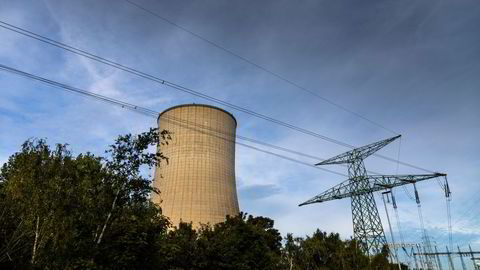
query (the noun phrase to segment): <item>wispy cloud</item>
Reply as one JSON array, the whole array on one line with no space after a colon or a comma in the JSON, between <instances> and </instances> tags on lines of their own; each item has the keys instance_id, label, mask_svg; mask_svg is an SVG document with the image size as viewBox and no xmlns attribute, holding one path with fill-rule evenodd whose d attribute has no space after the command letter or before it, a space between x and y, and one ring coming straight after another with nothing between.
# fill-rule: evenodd
<instances>
[{"instance_id":1,"label":"wispy cloud","mask_svg":"<svg viewBox=\"0 0 480 270\"><path fill-rule=\"evenodd\" d=\"M457 3L431 1L398 3L379 1L360 4L353 2L310 2L298 5L275 1L264 1L250 5L240 2L226 4L182 1L167 4L146 0L142 4L249 58L337 103L402 133L401 159L426 168L447 172L453 193L452 209L454 238L478 242L478 210L472 204L480 187L478 170L480 97L478 91L480 50L474 45L480 42L475 26L480 23L475 1L463 0ZM297 89L197 39L120 2L104 1L84 1L78 2L25 0L2 3L0 19L217 97L279 119L358 146L393 135ZM0 162L5 162L24 140L33 137L47 137L50 143L69 142L75 152L90 151L100 153L118 134L139 132L156 125L155 120L6 74L0 73ZM346 179L338 176L238 146L236 168L240 205L244 212L272 217L282 233L292 232L299 236L309 234L317 228L340 232L345 239L352 235L350 204L348 198L300 208L297 204ZM0 29L0 62L85 89L160 111L174 105L205 101ZM347 149L232 110L237 119L239 134L325 158L341 153ZM435 181L418 184L426 226L439 241L444 241L447 225L445 200L441 189ZM397 192L400 219L406 234L414 236L409 241L418 241L419 220L415 203L400 188ZM396 172L396 164L371 157L366 162L367 169L391 174ZM400 145L396 143L382 149L382 154L396 158ZM421 173L415 169L399 166L399 173ZM386 220L381 201L377 201L382 220ZM465 206L473 209L464 218L461 214ZM327 167L345 174L345 167ZM315 160L294 156L312 164Z\"/></svg>"}]
</instances>

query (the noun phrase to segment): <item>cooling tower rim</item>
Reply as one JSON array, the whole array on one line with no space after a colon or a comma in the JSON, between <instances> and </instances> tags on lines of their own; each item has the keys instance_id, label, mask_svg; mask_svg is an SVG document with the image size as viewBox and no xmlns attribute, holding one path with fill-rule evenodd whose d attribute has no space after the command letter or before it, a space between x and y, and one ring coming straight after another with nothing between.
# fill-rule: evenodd
<instances>
[{"instance_id":1,"label":"cooling tower rim","mask_svg":"<svg viewBox=\"0 0 480 270\"><path fill-rule=\"evenodd\" d=\"M158 117L157 120L158 121L163 114L174 109L180 108L183 107L205 107L215 109L225 113L231 117L234 120L235 124L235 128L237 125L237 121L233 114L221 108L214 106L206 104L198 104L194 103L192 104L183 104L170 107L161 112Z\"/></svg>"}]
</instances>

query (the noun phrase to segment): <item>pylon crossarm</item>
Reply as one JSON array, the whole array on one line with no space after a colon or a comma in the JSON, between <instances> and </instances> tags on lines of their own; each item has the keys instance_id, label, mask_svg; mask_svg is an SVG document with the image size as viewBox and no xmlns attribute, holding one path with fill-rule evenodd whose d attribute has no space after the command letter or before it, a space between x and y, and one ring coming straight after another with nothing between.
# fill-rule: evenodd
<instances>
[{"instance_id":1,"label":"pylon crossarm","mask_svg":"<svg viewBox=\"0 0 480 270\"><path fill-rule=\"evenodd\" d=\"M373 192L389 189L410 183L414 183L433 178L444 176L447 174L437 173L432 174L416 175L370 175L366 176L361 179L353 178L347 180L308 200L300 204L299 206L315 203L318 203L333 200L341 199ZM364 185L364 188L358 188L357 182L361 180L365 181L365 178L368 182L368 184Z\"/></svg>"},{"instance_id":2,"label":"pylon crossarm","mask_svg":"<svg viewBox=\"0 0 480 270\"><path fill-rule=\"evenodd\" d=\"M377 191L381 190L400 186L411 183L415 183L433 178L446 176L446 174L440 173L432 173L434 174L412 175L367 175L372 191Z\"/></svg>"},{"instance_id":3,"label":"pylon crossarm","mask_svg":"<svg viewBox=\"0 0 480 270\"><path fill-rule=\"evenodd\" d=\"M382 148L395 140L402 135L397 135L397 136L367 145L352 150L336 156L332 158L328 159L314 165L325 165L340 164L351 163L355 160L364 159Z\"/></svg>"},{"instance_id":4,"label":"pylon crossarm","mask_svg":"<svg viewBox=\"0 0 480 270\"><path fill-rule=\"evenodd\" d=\"M318 203L331 200L342 199L348 197L349 197L351 186L350 179L349 179L337 185L318 195L298 205L301 206L314 203Z\"/></svg>"}]
</instances>

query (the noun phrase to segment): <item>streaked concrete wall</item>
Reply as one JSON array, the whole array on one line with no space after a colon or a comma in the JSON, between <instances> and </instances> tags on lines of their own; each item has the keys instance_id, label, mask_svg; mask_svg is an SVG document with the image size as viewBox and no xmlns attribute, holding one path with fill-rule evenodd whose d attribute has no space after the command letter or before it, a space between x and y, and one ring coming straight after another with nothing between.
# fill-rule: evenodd
<instances>
[{"instance_id":1,"label":"streaked concrete wall","mask_svg":"<svg viewBox=\"0 0 480 270\"><path fill-rule=\"evenodd\" d=\"M213 224L224 221L226 215L235 215L239 213L235 179L235 142L236 120L231 114L221 109L212 106L196 104L175 106L159 114L158 125L160 130L167 130L171 132L172 139L168 145L161 145L161 152L170 159L167 165L164 161L156 168L154 186L160 190L161 194L152 196L153 201L160 204L164 214L176 225L181 221L192 222L194 227L198 227L200 223L208 223Z\"/></svg>"}]
</instances>

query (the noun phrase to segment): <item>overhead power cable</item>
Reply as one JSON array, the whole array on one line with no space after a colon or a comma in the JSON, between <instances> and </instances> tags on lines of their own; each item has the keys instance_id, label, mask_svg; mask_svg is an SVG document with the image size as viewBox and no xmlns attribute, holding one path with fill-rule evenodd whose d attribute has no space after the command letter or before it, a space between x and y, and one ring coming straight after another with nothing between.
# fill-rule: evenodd
<instances>
[{"instance_id":1,"label":"overhead power cable","mask_svg":"<svg viewBox=\"0 0 480 270\"><path fill-rule=\"evenodd\" d=\"M13 74L41 82L68 92L79 94L87 97L97 99L101 101L127 109L140 114L155 118L159 116L160 112L146 108L88 91L42 77L26 72L1 64L0 65L0 70ZM250 145L233 140L221 135L233 135L204 126L199 124L186 121L186 120L170 116L165 116L167 121L176 125L179 125L185 128L192 129L210 136L214 136L226 140L228 140L242 146L261 152L294 162L331 173L346 177L349 177L347 175L331 170L316 166L310 163L296 159L276 153ZM237 138L276 149L308 157L314 157L297 151L263 142L253 139L238 135Z\"/></svg>"},{"instance_id":2,"label":"overhead power cable","mask_svg":"<svg viewBox=\"0 0 480 270\"><path fill-rule=\"evenodd\" d=\"M185 27L180 25L165 17L135 2L129 0L125 0L126 2L139 9L181 30L233 56L249 64L262 71L267 73L289 85L294 87L294 88L310 94L315 97L320 99L342 110L366 121L391 133L398 135L399 133L392 130L379 123L368 118L337 103L331 100L320 95L316 92L305 87L304 87L297 83L274 71L247 58L231 50L226 48L218 43L207 38Z\"/></svg>"},{"instance_id":3,"label":"overhead power cable","mask_svg":"<svg viewBox=\"0 0 480 270\"><path fill-rule=\"evenodd\" d=\"M270 122L290 129L311 136L349 148L353 149L356 147L349 144L326 136L273 118L256 112L251 110L219 99L169 81L157 77L127 66L115 62L88 52L32 32L5 22L0 20L0 27L51 45L98 62L126 72L142 78L150 80L157 83L201 98L250 115ZM431 173L433 173L433 171L388 157L378 154L372 154L375 156L391 162L397 162L405 166Z\"/></svg>"},{"instance_id":4,"label":"overhead power cable","mask_svg":"<svg viewBox=\"0 0 480 270\"><path fill-rule=\"evenodd\" d=\"M264 142L246 137L236 134L228 133L224 131L213 129L205 125L200 124L188 121L184 119L179 118L172 116L161 116L167 118L171 121L173 121L188 125L192 125L198 127L202 129L206 129L212 132L221 134L222 135L233 136L234 134L236 138L253 143L261 145L278 150L282 151L301 156L312 159L316 161L322 161L326 159L320 157L283 147ZM379 175L380 173L368 170L366 171L370 173ZM338 164L341 166L349 168L347 164ZM343 174L343 176L348 177L347 175Z\"/></svg>"},{"instance_id":5,"label":"overhead power cable","mask_svg":"<svg viewBox=\"0 0 480 270\"><path fill-rule=\"evenodd\" d=\"M175 125L189 129L210 136L217 137L217 138L232 142L245 147L271 155L307 166L318 169L318 167L310 163L299 160L263 149L258 148L254 146L245 144L234 140L229 138L221 135L229 135L222 132L218 132L221 134L212 133L207 131L203 128L199 127L196 123L185 123L185 120L180 120L173 118L170 116L162 116L162 118L165 117L167 122L171 123ZM326 171L332 173L342 176L347 177L347 175L330 170ZM251 140L253 139L248 139Z\"/></svg>"},{"instance_id":6,"label":"overhead power cable","mask_svg":"<svg viewBox=\"0 0 480 270\"><path fill-rule=\"evenodd\" d=\"M287 148L275 145L257 140L246 137L236 134L228 133L224 131L213 129L205 125L200 124L185 120L177 117L171 116L161 116L169 119L168 121L172 122L180 123L184 125L192 125L203 130L208 130L214 133L217 133L222 135L231 136L235 135L236 138L241 140L246 141L282 151L301 156L315 160L316 162L326 160L320 157L308 154ZM380 173L368 170L366 171L371 174L375 174L379 175ZM338 164L341 166L349 168L347 164ZM348 177L346 174L340 174L343 176ZM308 163L309 167L312 164Z\"/></svg>"},{"instance_id":7,"label":"overhead power cable","mask_svg":"<svg viewBox=\"0 0 480 270\"><path fill-rule=\"evenodd\" d=\"M475 198L473 197L476 197L476 200L469 206L471 207L464 207L465 210L460 214L457 217L453 225L454 226L458 224L463 221L467 221L469 216L470 215L474 216L478 216L475 214L472 215L472 211L473 211L476 209L478 209L478 205L480 202L480 197L477 196L479 195L475 192L474 196L473 196L467 199L470 200L474 200ZM464 205L468 204L467 203L466 201Z\"/></svg>"}]
</instances>

